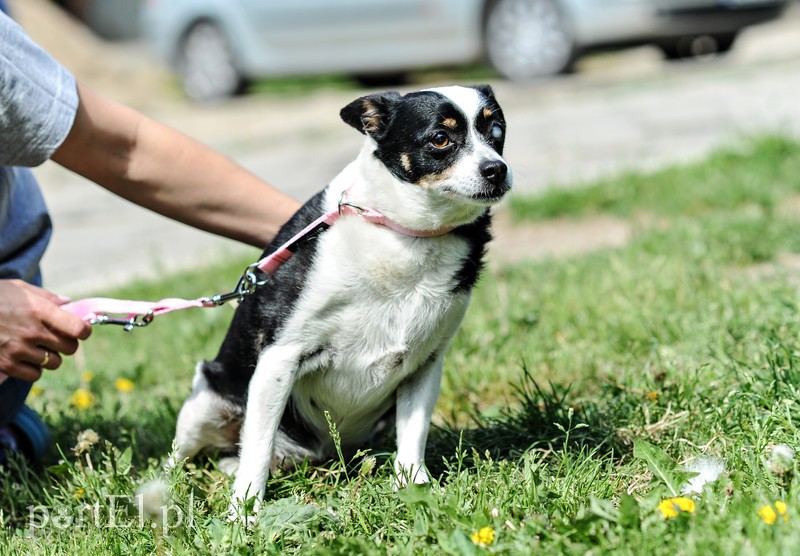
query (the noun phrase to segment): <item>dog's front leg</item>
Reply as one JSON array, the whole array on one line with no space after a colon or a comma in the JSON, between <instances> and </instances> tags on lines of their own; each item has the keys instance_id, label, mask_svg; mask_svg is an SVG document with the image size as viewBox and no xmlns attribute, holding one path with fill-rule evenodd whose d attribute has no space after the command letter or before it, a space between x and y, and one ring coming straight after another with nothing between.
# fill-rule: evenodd
<instances>
[{"instance_id":1,"label":"dog's front leg","mask_svg":"<svg viewBox=\"0 0 800 556\"><path fill-rule=\"evenodd\" d=\"M294 384L300 350L291 346L271 346L259 356L253 376L249 384L245 416L240 437L240 462L234 483L229 515L230 520L243 517L247 498L256 497L256 506L263 497L265 487L269 472L276 434Z\"/></svg>"},{"instance_id":2,"label":"dog's front leg","mask_svg":"<svg viewBox=\"0 0 800 556\"><path fill-rule=\"evenodd\" d=\"M395 463L396 485L402 487L409 483L423 484L430 481L424 464L425 450L432 413L439 397L441 382L444 353L443 348L439 354L416 373L400 384L397 390L396 407L397 457Z\"/></svg>"}]
</instances>

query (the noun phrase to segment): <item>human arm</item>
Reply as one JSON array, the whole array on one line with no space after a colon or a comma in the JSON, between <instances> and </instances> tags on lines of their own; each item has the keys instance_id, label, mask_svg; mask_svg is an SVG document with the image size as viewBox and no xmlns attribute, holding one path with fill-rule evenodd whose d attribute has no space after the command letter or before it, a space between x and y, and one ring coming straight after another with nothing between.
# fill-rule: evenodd
<instances>
[{"instance_id":1,"label":"human arm","mask_svg":"<svg viewBox=\"0 0 800 556\"><path fill-rule=\"evenodd\" d=\"M298 204L275 190L222 155L134 111L104 99L77 85L70 73L26 37L24 31L4 14L0 14L0 137L0 166L37 166L49 157L125 198L189 224L261 247L265 246ZM72 354L92 330L86 323L60 309L63 299L17 280L0 279L0 374L35 380L41 375L41 367L56 369L62 361L58 353ZM0 276L24 277L36 270L39 253L29 258L35 268L9 269L0 248ZM31 215L31 203L23 201L9 207L5 219ZM31 233L46 245L50 224ZM9 190L0 178L0 208L5 208ZM16 249L12 243L6 253L14 264ZM17 218L21 229L30 230L29 221ZM39 191L35 183L27 183L28 191ZM9 244L5 229L0 241ZM14 191L26 191L18 181ZM45 350L52 352L43 366ZM49 221L44 210L39 221Z\"/></svg>"},{"instance_id":2,"label":"human arm","mask_svg":"<svg viewBox=\"0 0 800 556\"><path fill-rule=\"evenodd\" d=\"M298 202L275 189L222 154L129 108L104 98L78 84L79 105L73 126L66 138L52 157L54 161L104 187L117 195L161 214L195 227L259 247L266 246L281 226L299 207Z\"/></svg>"}]
</instances>

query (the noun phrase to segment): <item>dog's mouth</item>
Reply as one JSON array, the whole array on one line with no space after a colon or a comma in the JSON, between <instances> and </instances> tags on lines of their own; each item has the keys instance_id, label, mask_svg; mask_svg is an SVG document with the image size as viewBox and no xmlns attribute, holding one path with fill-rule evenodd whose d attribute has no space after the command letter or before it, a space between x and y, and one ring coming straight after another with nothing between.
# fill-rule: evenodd
<instances>
[{"instance_id":1,"label":"dog's mouth","mask_svg":"<svg viewBox=\"0 0 800 556\"><path fill-rule=\"evenodd\" d=\"M475 204L483 206L490 206L498 203L505 197L512 185L508 182L504 183L490 186L492 187L482 188L477 191L472 191L466 192L457 188L445 186L442 190L448 197L456 197L466 201L471 204Z\"/></svg>"}]
</instances>

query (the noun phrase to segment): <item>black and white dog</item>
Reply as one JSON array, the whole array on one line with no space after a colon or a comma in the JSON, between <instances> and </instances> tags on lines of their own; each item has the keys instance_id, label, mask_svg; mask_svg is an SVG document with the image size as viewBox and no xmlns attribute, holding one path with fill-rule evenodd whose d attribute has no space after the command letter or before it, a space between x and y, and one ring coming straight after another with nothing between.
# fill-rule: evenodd
<instances>
[{"instance_id":1,"label":"black and white dog","mask_svg":"<svg viewBox=\"0 0 800 556\"><path fill-rule=\"evenodd\" d=\"M367 136L360 154L327 187L307 202L281 230L267 254L319 216L343 203L381 211L394 226L378 225L356 215L345 216L302 247L239 306L216 360L199 363L191 392L178 417L173 463L192 456L204 448L241 448L230 510L234 517L247 497L262 499L270 468L300 460L325 461L336 454L325 413L335 424L345 453L361 448L394 418L397 438L396 474L398 485L428 482L424 455L431 416L439 395L444 354L465 313L490 235L490 208L510 190L512 176L502 155L507 125L490 86L438 88L402 95L396 93L374 94L357 99L341 110L341 119Z\"/></svg>"}]
</instances>

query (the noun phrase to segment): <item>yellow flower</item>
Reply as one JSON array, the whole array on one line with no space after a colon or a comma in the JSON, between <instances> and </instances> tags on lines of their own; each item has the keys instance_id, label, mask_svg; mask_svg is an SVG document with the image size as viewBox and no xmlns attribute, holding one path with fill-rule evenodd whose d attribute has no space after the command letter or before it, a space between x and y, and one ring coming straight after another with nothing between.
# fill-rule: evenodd
<instances>
[{"instance_id":1,"label":"yellow flower","mask_svg":"<svg viewBox=\"0 0 800 556\"><path fill-rule=\"evenodd\" d=\"M495 538L495 532L490 526L485 526L471 536L473 543L480 546L484 546L489 545L493 543Z\"/></svg>"},{"instance_id":2,"label":"yellow flower","mask_svg":"<svg viewBox=\"0 0 800 556\"><path fill-rule=\"evenodd\" d=\"M83 388L78 388L72 395L69 402L78 409L83 410L90 408L94 405L95 401L93 394L87 389Z\"/></svg>"},{"instance_id":3,"label":"yellow flower","mask_svg":"<svg viewBox=\"0 0 800 556\"><path fill-rule=\"evenodd\" d=\"M125 393L131 392L134 388L134 383L130 380L126 378L119 378L115 380L115 386L118 391Z\"/></svg>"},{"instance_id":4,"label":"yellow flower","mask_svg":"<svg viewBox=\"0 0 800 556\"><path fill-rule=\"evenodd\" d=\"M93 372L87 371L82 373L81 377L81 381L84 383L89 383L93 380L94 376Z\"/></svg>"},{"instance_id":5,"label":"yellow flower","mask_svg":"<svg viewBox=\"0 0 800 556\"><path fill-rule=\"evenodd\" d=\"M659 393L658 391L651 391L646 394L646 398L650 401L654 401L652 402L658 401Z\"/></svg>"},{"instance_id":6,"label":"yellow flower","mask_svg":"<svg viewBox=\"0 0 800 556\"><path fill-rule=\"evenodd\" d=\"M788 509L785 503L781 501L776 501L771 505L764 505L758 512L758 514L767 525L773 525L777 520L780 515L783 521L787 522L789 518Z\"/></svg>"},{"instance_id":7,"label":"yellow flower","mask_svg":"<svg viewBox=\"0 0 800 556\"><path fill-rule=\"evenodd\" d=\"M678 516L680 512L694 513L695 509L695 503L692 499L684 497L677 497L663 500L659 505L658 508L665 518L669 519Z\"/></svg>"},{"instance_id":8,"label":"yellow flower","mask_svg":"<svg viewBox=\"0 0 800 556\"><path fill-rule=\"evenodd\" d=\"M29 396L33 397L37 397L41 395L43 393L43 389L40 387L34 384L35 385L32 385L29 392Z\"/></svg>"},{"instance_id":9,"label":"yellow flower","mask_svg":"<svg viewBox=\"0 0 800 556\"><path fill-rule=\"evenodd\" d=\"M80 499L84 496L85 492L85 489L81 488L79 488L75 493L75 495L74 495L76 499Z\"/></svg>"}]
</instances>

